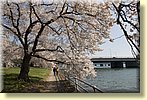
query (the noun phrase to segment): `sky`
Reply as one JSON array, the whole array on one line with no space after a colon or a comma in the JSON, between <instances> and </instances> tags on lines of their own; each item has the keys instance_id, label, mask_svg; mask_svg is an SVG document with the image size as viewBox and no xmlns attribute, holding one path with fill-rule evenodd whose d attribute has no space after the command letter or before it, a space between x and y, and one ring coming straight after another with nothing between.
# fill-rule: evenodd
<instances>
[{"instance_id":1,"label":"sky","mask_svg":"<svg viewBox=\"0 0 147 100\"><path fill-rule=\"evenodd\" d=\"M108 39L103 41L105 41L105 43L99 46L101 47L100 48L104 50L102 51L97 52L93 55L91 55L92 59L94 57L133 57L130 46L129 45L126 40L125 36L123 36L121 35L123 35L123 33L119 26L120 25L114 25L111 30L110 35L111 38L113 39L121 36L122 37L115 40L113 41L115 42L110 42Z\"/></svg>"}]
</instances>

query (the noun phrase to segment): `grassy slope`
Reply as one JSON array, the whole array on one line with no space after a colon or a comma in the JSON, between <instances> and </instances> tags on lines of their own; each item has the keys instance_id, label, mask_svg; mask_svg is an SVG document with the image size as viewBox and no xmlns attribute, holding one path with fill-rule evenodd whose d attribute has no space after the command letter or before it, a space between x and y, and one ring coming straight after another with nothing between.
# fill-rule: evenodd
<instances>
[{"instance_id":1,"label":"grassy slope","mask_svg":"<svg viewBox=\"0 0 147 100\"><path fill-rule=\"evenodd\" d=\"M40 81L45 79L49 74L51 70L50 70L46 68L31 68L29 74L31 82L29 83L22 81L17 80L18 75L20 70L20 68L16 67L14 68L4 68L3 70L4 74L3 72L4 76L3 75L4 80L4 88L2 92L29 92L28 90L34 85L38 84Z\"/></svg>"}]
</instances>

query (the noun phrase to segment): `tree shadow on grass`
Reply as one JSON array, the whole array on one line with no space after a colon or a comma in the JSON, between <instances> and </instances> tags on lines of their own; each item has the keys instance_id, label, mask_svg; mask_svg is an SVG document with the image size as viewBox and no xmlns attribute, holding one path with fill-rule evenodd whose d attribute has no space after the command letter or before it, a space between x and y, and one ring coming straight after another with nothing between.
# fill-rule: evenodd
<instances>
[{"instance_id":1,"label":"tree shadow on grass","mask_svg":"<svg viewBox=\"0 0 147 100\"><path fill-rule=\"evenodd\" d=\"M25 82L17 79L18 75L19 74L6 74L4 75L3 76L4 88L2 92L7 93L12 93L10 92L16 93L27 92L28 88L30 88L33 84L38 83L41 79L42 81L42 78L36 77L34 77L30 76L30 78L31 82L27 83L29 82Z\"/></svg>"},{"instance_id":2,"label":"tree shadow on grass","mask_svg":"<svg viewBox=\"0 0 147 100\"><path fill-rule=\"evenodd\" d=\"M30 76L30 80L32 81L28 82L25 82L17 79L18 75L19 74L6 74L3 76L4 80L4 89L1 91L4 93L57 93L61 92L59 93L63 92L61 93L73 92L73 88L72 90L67 87L69 87L69 83L66 81L43 81L43 79L38 77L34 77Z\"/></svg>"}]
</instances>

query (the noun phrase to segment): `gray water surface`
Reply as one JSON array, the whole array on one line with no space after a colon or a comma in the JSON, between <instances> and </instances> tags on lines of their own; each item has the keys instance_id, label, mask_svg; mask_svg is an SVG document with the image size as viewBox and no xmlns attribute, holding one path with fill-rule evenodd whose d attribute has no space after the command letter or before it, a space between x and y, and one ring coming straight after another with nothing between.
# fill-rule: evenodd
<instances>
[{"instance_id":1,"label":"gray water surface","mask_svg":"<svg viewBox=\"0 0 147 100\"><path fill-rule=\"evenodd\" d=\"M137 68L122 68L120 69L96 69L97 75L97 77L93 79L86 79L85 81L89 82L91 84L96 86L100 89L105 92L139 92L140 90L140 83L139 79L140 81L139 69Z\"/></svg>"}]
</instances>

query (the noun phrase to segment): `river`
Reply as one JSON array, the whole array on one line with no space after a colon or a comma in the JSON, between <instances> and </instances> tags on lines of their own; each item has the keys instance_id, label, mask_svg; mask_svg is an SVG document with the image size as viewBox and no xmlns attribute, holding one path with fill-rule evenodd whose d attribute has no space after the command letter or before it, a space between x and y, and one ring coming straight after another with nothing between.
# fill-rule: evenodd
<instances>
[{"instance_id":1,"label":"river","mask_svg":"<svg viewBox=\"0 0 147 100\"><path fill-rule=\"evenodd\" d=\"M139 68L128 68L114 69L109 68L105 69L96 69L97 74L96 78L88 79L84 80L91 84L96 86L104 92L108 93L111 92L125 93L130 92L139 92L140 90L140 79Z\"/></svg>"}]
</instances>

